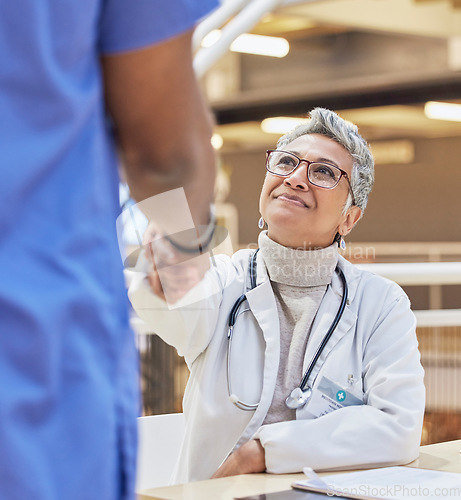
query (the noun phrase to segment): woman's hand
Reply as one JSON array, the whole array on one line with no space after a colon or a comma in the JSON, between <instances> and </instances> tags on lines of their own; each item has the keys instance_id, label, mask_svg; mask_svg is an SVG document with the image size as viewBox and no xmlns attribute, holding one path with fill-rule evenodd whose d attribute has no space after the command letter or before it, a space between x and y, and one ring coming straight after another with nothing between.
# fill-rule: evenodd
<instances>
[{"instance_id":1,"label":"woman's hand","mask_svg":"<svg viewBox=\"0 0 461 500\"><path fill-rule=\"evenodd\" d=\"M218 478L242 474L263 472L266 470L265 457L265 451L259 440L254 439L247 442L230 455L211 478Z\"/></svg>"},{"instance_id":2,"label":"woman's hand","mask_svg":"<svg viewBox=\"0 0 461 500\"><path fill-rule=\"evenodd\" d=\"M173 304L183 297L186 293L200 282L209 267L209 259L208 254L204 254L192 257L188 254L183 254L173 247L161 234L155 223L151 222L148 226L143 237L143 243L145 250L145 254L152 267L147 274L147 278L150 286L153 293L167 302Z\"/></svg>"}]
</instances>

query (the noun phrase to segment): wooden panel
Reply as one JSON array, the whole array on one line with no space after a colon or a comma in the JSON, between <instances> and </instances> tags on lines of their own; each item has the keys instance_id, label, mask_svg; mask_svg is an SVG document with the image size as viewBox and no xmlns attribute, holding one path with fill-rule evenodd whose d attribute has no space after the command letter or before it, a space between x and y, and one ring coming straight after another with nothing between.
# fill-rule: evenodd
<instances>
[{"instance_id":1,"label":"wooden panel","mask_svg":"<svg viewBox=\"0 0 461 500\"><path fill-rule=\"evenodd\" d=\"M152 415L169 413L173 413L178 411L177 399L175 393L175 386L174 373L177 362L178 356L174 348L168 345L156 335L146 335L144 348L140 350L141 370L141 384L143 415Z\"/></svg>"}]
</instances>

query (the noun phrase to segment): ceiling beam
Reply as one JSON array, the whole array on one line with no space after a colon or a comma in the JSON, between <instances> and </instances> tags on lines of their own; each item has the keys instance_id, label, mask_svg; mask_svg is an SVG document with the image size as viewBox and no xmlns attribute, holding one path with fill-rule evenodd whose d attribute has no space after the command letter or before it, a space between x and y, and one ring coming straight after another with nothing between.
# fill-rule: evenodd
<instances>
[{"instance_id":1,"label":"ceiling beam","mask_svg":"<svg viewBox=\"0 0 461 500\"><path fill-rule=\"evenodd\" d=\"M218 124L224 124L258 120L273 116L288 115L302 115L314 107L319 106L334 109L348 109L403 104L411 104L420 103L430 100L443 100L461 98L461 76L452 74L441 78L427 79L416 79L412 81L394 83L388 82L381 85L339 85L336 91L329 90L310 93L272 96L267 95L262 99L246 98L242 96L231 101L220 103L215 103L212 107ZM365 82L362 77L361 82Z\"/></svg>"},{"instance_id":2,"label":"ceiling beam","mask_svg":"<svg viewBox=\"0 0 461 500\"><path fill-rule=\"evenodd\" d=\"M444 38L461 35L461 11L452 8L459 0L428 1L398 0L373 1L368 0L331 0L327 2L288 5L279 11L284 14L290 14L305 17L316 23L336 24L354 29L392 33L403 33L411 35L439 37Z\"/></svg>"}]
</instances>

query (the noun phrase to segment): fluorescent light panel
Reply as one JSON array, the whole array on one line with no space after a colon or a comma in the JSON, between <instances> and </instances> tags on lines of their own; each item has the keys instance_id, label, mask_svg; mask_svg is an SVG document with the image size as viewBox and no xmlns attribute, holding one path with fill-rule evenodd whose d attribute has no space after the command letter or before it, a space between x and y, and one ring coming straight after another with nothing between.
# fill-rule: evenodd
<instances>
[{"instance_id":1,"label":"fluorescent light panel","mask_svg":"<svg viewBox=\"0 0 461 500\"><path fill-rule=\"evenodd\" d=\"M448 103L440 102L430 101L425 104L424 111L426 117L432 119L451 121L456 121L461 122L461 105L459 104Z\"/></svg>"},{"instance_id":2,"label":"fluorescent light panel","mask_svg":"<svg viewBox=\"0 0 461 500\"><path fill-rule=\"evenodd\" d=\"M261 128L264 132L268 133L277 134L284 134L288 132L298 125L299 125L308 121L309 120L305 118L287 117L273 117L265 119L261 123Z\"/></svg>"},{"instance_id":3,"label":"fluorescent light panel","mask_svg":"<svg viewBox=\"0 0 461 500\"><path fill-rule=\"evenodd\" d=\"M289 44L286 39L279 37L274 37L251 34L242 34L234 40L230 47L231 50L237 52L274 57L283 58L289 53Z\"/></svg>"},{"instance_id":4,"label":"fluorescent light panel","mask_svg":"<svg viewBox=\"0 0 461 500\"><path fill-rule=\"evenodd\" d=\"M231 51L236 52L282 58L288 54L289 50L289 43L285 38L250 34L242 34L233 41L230 47ZM214 30L207 34L202 41L202 47L210 47L216 43L221 36L221 30Z\"/></svg>"}]
</instances>

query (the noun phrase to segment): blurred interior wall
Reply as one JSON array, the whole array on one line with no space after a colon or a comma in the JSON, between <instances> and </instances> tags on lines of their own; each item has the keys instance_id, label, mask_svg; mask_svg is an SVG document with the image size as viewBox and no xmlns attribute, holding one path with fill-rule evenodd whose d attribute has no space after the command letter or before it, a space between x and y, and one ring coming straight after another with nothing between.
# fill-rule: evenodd
<instances>
[{"instance_id":1,"label":"blurred interior wall","mask_svg":"<svg viewBox=\"0 0 461 500\"><path fill-rule=\"evenodd\" d=\"M349 241L359 242L416 241L424 242L439 241L461 241L461 204L460 200L461 186L461 138L422 139L411 139L415 146L415 162L408 165L377 165L375 183L364 217L348 237ZM265 173L265 151L256 151L223 154L223 163L232 169L231 188L227 201L237 206L239 215L239 244L246 245L256 242L259 230L256 224L260 216L258 206L260 191Z\"/></svg>"}]
</instances>

